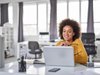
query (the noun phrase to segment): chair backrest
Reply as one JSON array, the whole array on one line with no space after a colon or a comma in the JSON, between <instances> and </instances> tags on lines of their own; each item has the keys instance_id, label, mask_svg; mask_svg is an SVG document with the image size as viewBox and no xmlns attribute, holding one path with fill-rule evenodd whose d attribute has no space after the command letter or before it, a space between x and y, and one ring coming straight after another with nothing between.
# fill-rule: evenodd
<instances>
[{"instance_id":1,"label":"chair backrest","mask_svg":"<svg viewBox=\"0 0 100 75\"><path fill-rule=\"evenodd\" d=\"M95 55L96 53L95 40L95 34L93 33L82 33L82 37L81 38L85 48L88 55Z\"/></svg>"},{"instance_id":2,"label":"chair backrest","mask_svg":"<svg viewBox=\"0 0 100 75\"><path fill-rule=\"evenodd\" d=\"M85 44L95 44L95 34L93 33L82 33L82 42Z\"/></svg>"},{"instance_id":3,"label":"chair backrest","mask_svg":"<svg viewBox=\"0 0 100 75\"><path fill-rule=\"evenodd\" d=\"M95 55L97 53L96 50L96 46L94 45L84 45L85 48L88 55Z\"/></svg>"},{"instance_id":4,"label":"chair backrest","mask_svg":"<svg viewBox=\"0 0 100 75\"><path fill-rule=\"evenodd\" d=\"M37 41L29 41L28 44L28 48L32 50L33 51L37 49L40 49L39 44Z\"/></svg>"}]
</instances>

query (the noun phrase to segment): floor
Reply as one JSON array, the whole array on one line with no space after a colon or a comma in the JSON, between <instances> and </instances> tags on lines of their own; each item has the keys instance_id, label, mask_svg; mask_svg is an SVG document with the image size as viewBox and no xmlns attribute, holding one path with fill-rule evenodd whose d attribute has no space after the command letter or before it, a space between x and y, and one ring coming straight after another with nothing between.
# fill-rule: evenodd
<instances>
[{"instance_id":1,"label":"floor","mask_svg":"<svg viewBox=\"0 0 100 75\"><path fill-rule=\"evenodd\" d=\"M10 57L10 58L7 58L5 59L5 67L0 69L0 72L7 72L7 73L19 73L19 66L18 66L18 61L16 57ZM41 74L41 75L46 75L44 74L45 73L44 70L45 70L45 68L43 64L40 64L39 67L37 67L38 65L35 64L35 65L33 65L34 59L26 59L26 63L27 63L27 71L25 73L23 73L23 75L25 74L32 74L33 75L33 74L36 75L37 73L39 75ZM39 68L39 72L38 72L38 68ZM42 61L43 59L39 60ZM43 65L42 67L41 65ZM33 70L35 70L33 71ZM37 68L36 68L37 67ZM41 69L41 70L40 69ZM1 75L1 74L0 74ZM15 74L14 74L15 75ZM17 75L17 74L16 74ZM18 74L19 75L19 74Z\"/></svg>"},{"instance_id":2,"label":"floor","mask_svg":"<svg viewBox=\"0 0 100 75\"><path fill-rule=\"evenodd\" d=\"M8 63L13 62L17 60L17 58L13 56L14 57L10 57L5 59L5 63Z\"/></svg>"},{"instance_id":3,"label":"floor","mask_svg":"<svg viewBox=\"0 0 100 75\"><path fill-rule=\"evenodd\" d=\"M16 57L10 57L5 59L5 64L13 62L18 61ZM26 63L33 64L34 63L34 59L30 58L26 59L24 59L28 62ZM44 58L40 59L37 59L40 61L37 63L41 63L44 64Z\"/></svg>"}]
</instances>

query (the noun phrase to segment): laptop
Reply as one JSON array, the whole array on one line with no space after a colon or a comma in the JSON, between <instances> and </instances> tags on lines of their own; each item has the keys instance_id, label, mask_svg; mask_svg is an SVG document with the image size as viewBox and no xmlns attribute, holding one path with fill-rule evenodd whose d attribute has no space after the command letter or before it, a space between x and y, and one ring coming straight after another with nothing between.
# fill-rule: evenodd
<instances>
[{"instance_id":1,"label":"laptop","mask_svg":"<svg viewBox=\"0 0 100 75\"><path fill-rule=\"evenodd\" d=\"M43 50L44 52L44 56L45 64L48 66L59 66L70 67L74 67L75 66L74 59L74 51L73 47L69 46L44 46Z\"/></svg>"}]
</instances>

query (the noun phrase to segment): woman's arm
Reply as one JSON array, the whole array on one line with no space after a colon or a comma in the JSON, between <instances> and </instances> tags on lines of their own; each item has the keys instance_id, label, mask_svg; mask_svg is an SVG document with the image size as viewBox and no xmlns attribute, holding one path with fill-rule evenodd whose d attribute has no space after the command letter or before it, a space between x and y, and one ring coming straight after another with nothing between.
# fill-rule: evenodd
<instances>
[{"instance_id":1,"label":"woman's arm","mask_svg":"<svg viewBox=\"0 0 100 75\"><path fill-rule=\"evenodd\" d=\"M75 40L72 44L73 48L74 48L74 52L75 62L77 63L86 64L88 60L88 56L85 49L83 44L81 40L79 39Z\"/></svg>"}]
</instances>

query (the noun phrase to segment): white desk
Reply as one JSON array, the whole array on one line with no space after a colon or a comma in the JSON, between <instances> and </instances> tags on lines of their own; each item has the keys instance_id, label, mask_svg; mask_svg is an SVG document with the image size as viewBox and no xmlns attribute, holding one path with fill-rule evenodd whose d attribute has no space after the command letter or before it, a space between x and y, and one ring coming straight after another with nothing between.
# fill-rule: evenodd
<instances>
[{"instance_id":1,"label":"white desk","mask_svg":"<svg viewBox=\"0 0 100 75\"><path fill-rule=\"evenodd\" d=\"M100 68L88 68L82 65L77 65L74 67L58 67L62 70L58 70L60 71L53 73L55 72L48 72L48 70L53 68L57 68L57 66L47 66L40 64L36 65L35 63L35 65L31 64L27 64L27 71L25 72L20 73L22 72L18 72L18 67L16 62L12 62L12 63L7 64L6 63L5 68L0 68L0 72L1 70L0 75L22 75L20 74L24 75L28 74L29 75L29 74L36 75L100 75ZM1 73L4 72L6 73ZM8 74L11 73L13 74Z\"/></svg>"},{"instance_id":2,"label":"white desk","mask_svg":"<svg viewBox=\"0 0 100 75\"><path fill-rule=\"evenodd\" d=\"M95 69L88 69L85 66L77 66L77 67L67 67L67 68L66 67L62 67L61 70L58 71L58 72L55 73L52 73L52 72L48 72L49 69L51 69L51 67L49 67L46 69L46 72L45 72L46 73L45 75L100 75L100 72L98 73L95 72ZM99 71L99 69L96 69L97 70ZM54 68L52 67L52 68Z\"/></svg>"},{"instance_id":3,"label":"white desk","mask_svg":"<svg viewBox=\"0 0 100 75\"><path fill-rule=\"evenodd\" d=\"M100 63L100 41L96 41L95 43L97 47L96 52L97 50L96 58L95 56L94 61L99 61Z\"/></svg>"},{"instance_id":4,"label":"white desk","mask_svg":"<svg viewBox=\"0 0 100 75\"><path fill-rule=\"evenodd\" d=\"M8 73L8 72L0 72L0 75L26 75L26 74L23 74L23 73ZM28 74L27 75L28 75Z\"/></svg>"}]
</instances>

